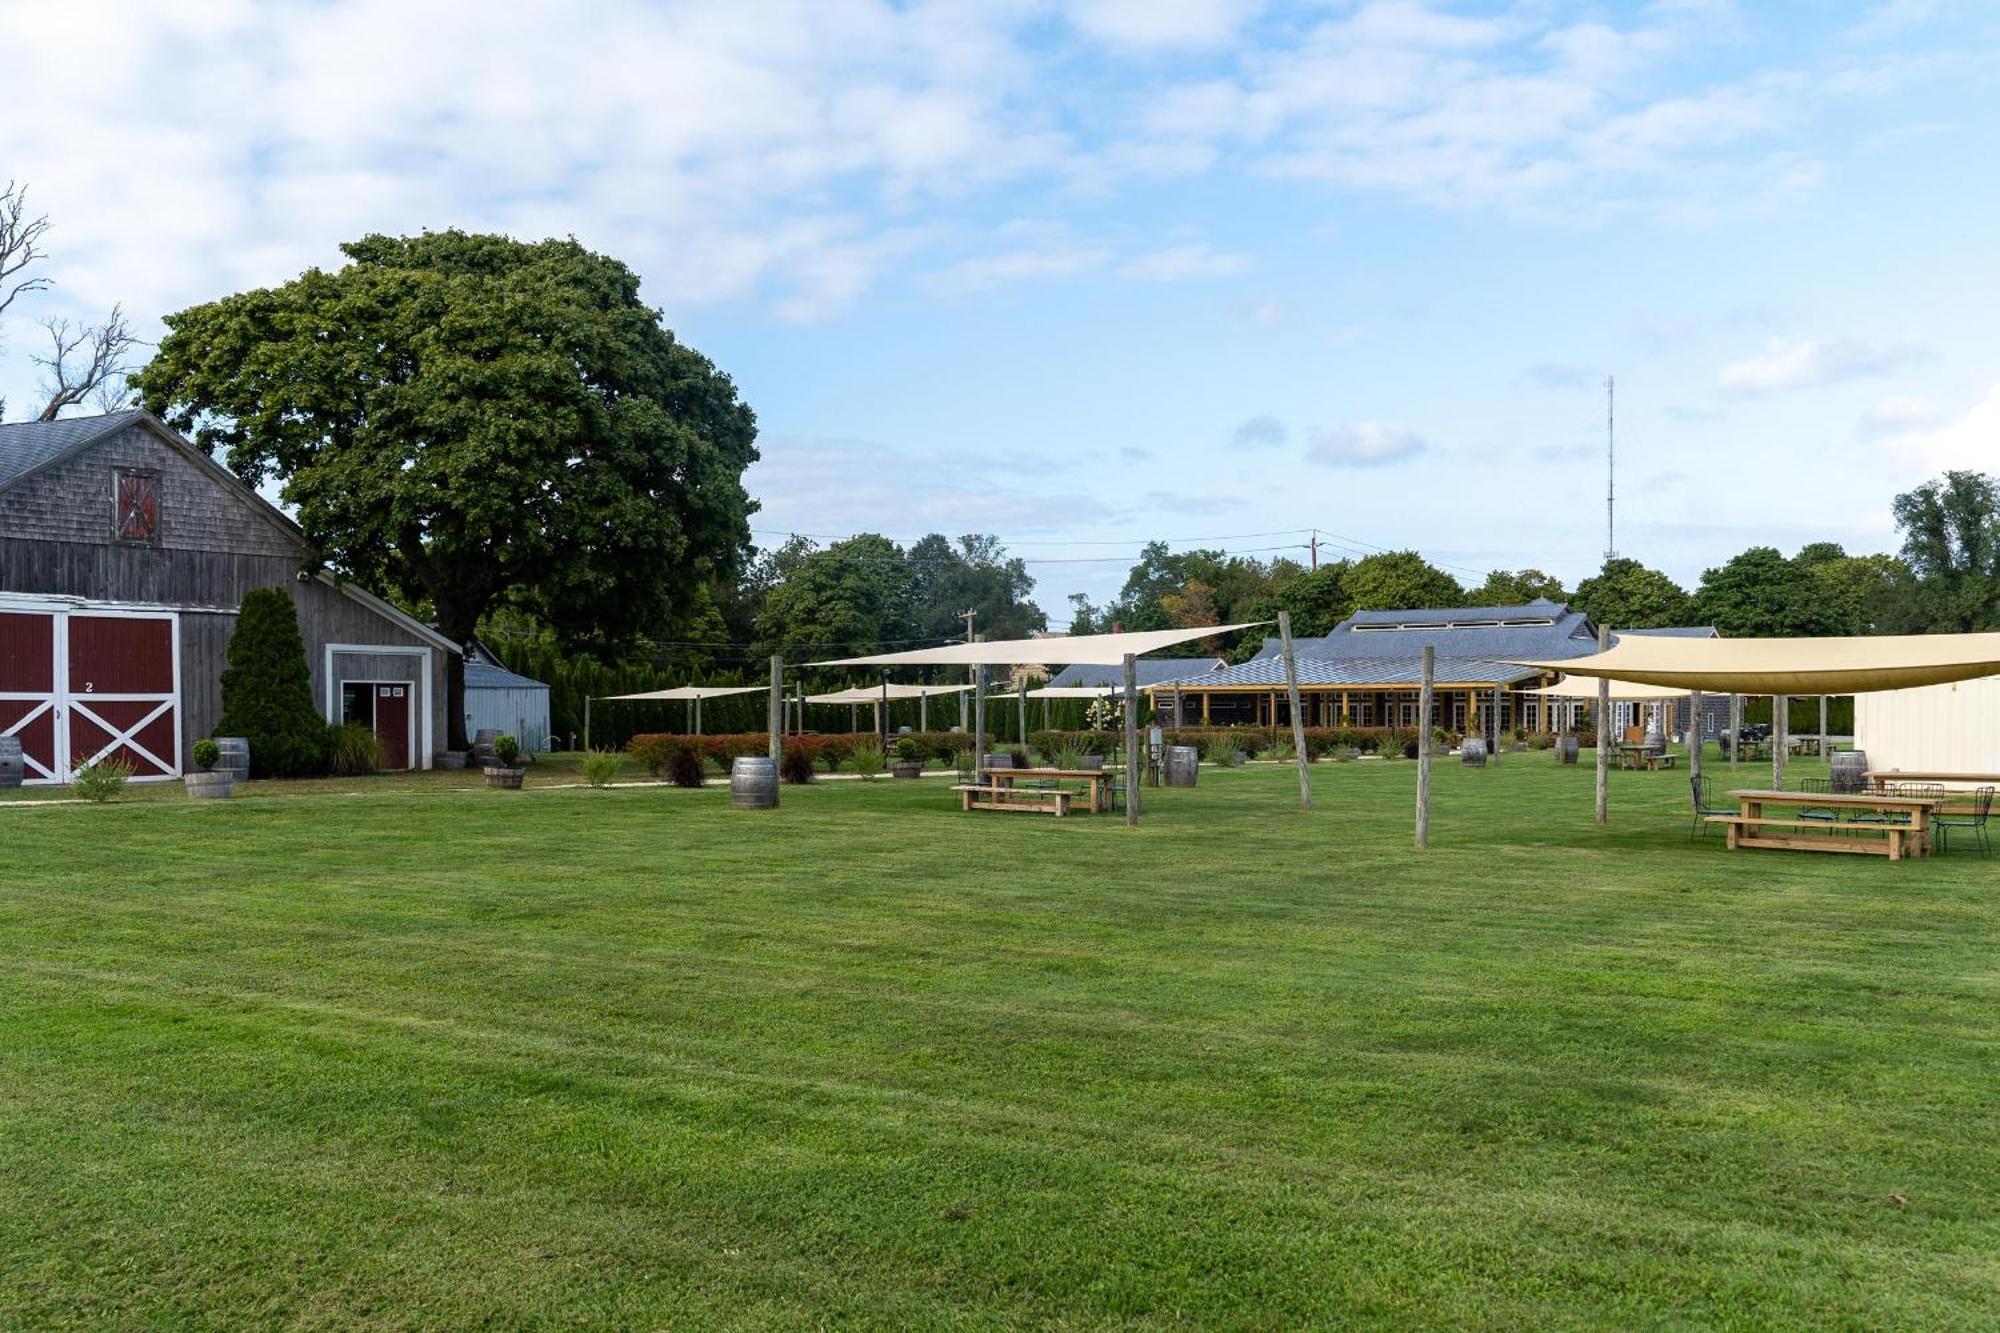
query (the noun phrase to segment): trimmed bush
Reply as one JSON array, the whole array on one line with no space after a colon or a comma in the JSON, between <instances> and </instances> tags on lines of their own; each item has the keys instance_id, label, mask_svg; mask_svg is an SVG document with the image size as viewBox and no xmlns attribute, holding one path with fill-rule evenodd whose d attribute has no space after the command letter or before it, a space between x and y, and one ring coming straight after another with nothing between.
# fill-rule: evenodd
<instances>
[{"instance_id":1,"label":"trimmed bush","mask_svg":"<svg viewBox=\"0 0 2000 1333\"><path fill-rule=\"evenodd\" d=\"M216 730L225 735L241 735L249 740L253 777L318 775L327 771L329 733L314 704L305 649L293 600L283 587L255 589L245 596L228 647L228 665L220 677L222 711Z\"/></svg>"},{"instance_id":2,"label":"trimmed bush","mask_svg":"<svg viewBox=\"0 0 2000 1333\"><path fill-rule=\"evenodd\" d=\"M512 768L517 766L521 751L518 739L510 733L503 733L494 740L492 750L497 766L503 768Z\"/></svg>"},{"instance_id":3,"label":"trimmed bush","mask_svg":"<svg viewBox=\"0 0 2000 1333\"><path fill-rule=\"evenodd\" d=\"M192 758L198 768L205 772L212 770L221 757L219 745L211 738L204 737L196 741L192 748Z\"/></svg>"}]
</instances>

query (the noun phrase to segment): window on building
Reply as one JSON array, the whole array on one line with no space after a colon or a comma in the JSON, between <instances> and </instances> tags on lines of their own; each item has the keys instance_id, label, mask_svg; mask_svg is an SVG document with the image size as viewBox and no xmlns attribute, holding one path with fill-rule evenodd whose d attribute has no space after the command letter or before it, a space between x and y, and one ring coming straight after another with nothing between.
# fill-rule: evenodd
<instances>
[{"instance_id":1,"label":"window on building","mask_svg":"<svg viewBox=\"0 0 2000 1333\"><path fill-rule=\"evenodd\" d=\"M158 545L160 538L161 500L159 473L150 471L118 469L114 471L114 537L120 542L137 544Z\"/></svg>"}]
</instances>

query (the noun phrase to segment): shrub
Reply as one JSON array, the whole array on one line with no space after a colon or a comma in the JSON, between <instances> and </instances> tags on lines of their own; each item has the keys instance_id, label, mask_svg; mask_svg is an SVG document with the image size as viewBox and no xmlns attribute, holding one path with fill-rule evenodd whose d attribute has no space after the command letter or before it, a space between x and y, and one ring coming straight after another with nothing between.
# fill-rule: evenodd
<instances>
[{"instance_id":1,"label":"shrub","mask_svg":"<svg viewBox=\"0 0 2000 1333\"><path fill-rule=\"evenodd\" d=\"M699 788L705 784L706 770L703 758L693 747L683 746L672 753L667 764L667 779L675 786L685 788Z\"/></svg>"},{"instance_id":2,"label":"shrub","mask_svg":"<svg viewBox=\"0 0 2000 1333\"><path fill-rule=\"evenodd\" d=\"M854 768L864 781L871 781L886 769L886 760L880 747L870 740L856 746L852 753L851 760Z\"/></svg>"},{"instance_id":3,"label":"shrub","mask_svg":"<svg viewBox=\"0 0 2000 1333\"><path fill-rule=\"evenodd\" d=\"M382 767L382 751L377 737L367 726L357 723L331 725L328 730L329 742L329 770L337 776L357 776L375 773Z\"/></svg>"},{"instance_id":4,"label":"shrub","mask_svg":"<svg viewBox=\"0 0 2000 1333\"><path fill-rule=\"evenodd\" d=\"M1073 771L1082 769L1086 757L1081 750L1072 748L1057 749L1049 756L1050 766L1060 769Z\"/></svg>"},{"instance_id":5,"label":"shrub","mask_svg":"<svg viewBox=\"0 0 2000 1333\"><path fill-rule=\"evenodd\" d=\"M652 778L661 776L680 738L668 735L648 734L633 737L627 744L627 752Z\"/></svg>"},{"instance_id":6,"label":"shrub","mask_svg":"<svg viewBox=\"0 0 2000 1333\"><path fill-rule=\"evenodd\" d=\"M837 771L840 763L852 757L863 738L850 735L823 735L815 738L818 757L824 762L828 773ZM872 745L872 738L866 741Z\"/></svg>"},{"instance_id":7,"label":"shrub","mask_svg":"<svg viewBox=\"0 0 2000 1333\"><path fill-rule=\"evenodd\" d=\"M1290 741L1280 739L1269 747L1265 752L1264 758L1275 761L1292 761L1296 759L1297 754Z\"/></svg>"},{"instance_id":8,"label":"shrub","mask_svg":"<svg viewBox=\"0 0 2000 1333\"><path fill-rule=\"evenodd\" d=\"M520 756L520 746L517 738L510 733L503 733L494 740L492 747L493 754L498 766L504 768L514 768Z\"/></svg>"},{"instance_id":9,"label":"shrub","mask_svg":"<svg viewBox=\"0 0 2000 1333\"><path fill-rule=\"evenodd\" d=\"M211 771L221 758L220 746L211 738L206 737L196 741L192 748L192 759L201 771Z\"/></svg>"},{"instance_id":10,"label":"shrub","mask_svg":"<svg viewBox=\"0 0 2000 1333\"><path fill-rule=\"evenodd\" d=\"M1208 739L1203 747L1203 757L1213 765L1226 767L1242 763L1244 754L1235 736L1226 731Z\"/></svg>"},{"instance_id":11,"label":"shrub","mask_svg":"<svg viewBox=\"0 0 2000 1333\"><path fill-rule=\"evenodd\" d=\"M581 764L582 773L587 783L594 788L603 788L609 785L618 775L622 767L622 757L615 751L593 749L586 753Z\"/></svg>"},{"instance_id":12,"label":"shrub","mask_svg":"<svg viewBox=\"0 0 2000 1333\"><path fill-rule=\"evenodd\" d=\"M249 741L253 776L303 776L324 773L328 759L328 730L313 701L305 649L291 595L281 587L254 589L243 600L228 646L228 665L220 677L222 712L216 728L221 734L245 736Z\"/></svg>"},{"instance_id":13,"label":"shrub","mask_svg":"<svg viewBox=\"0 0 2000 1333\"><path fill-rule=\"evenodd\" d=\"M1418 759L1420 749L1419 740L1416 736L1411 736L1402 743L1402 754L1405 759Z\"/></svg>"},{"instance_id":14,"label":"shrub","mask_svg":"<svg viewBox=\"0 0 2000 1333\"><path fill-rule=\"evenodd\" d=\"M1033 761L1028 751L1017 747L1010 751L1012 766L1017 769L1033 767Z\"/></svg>"},{"instance_id":15,"label":"shrub","mask_svg":"<svg viewBox=\"0 0 2000 1333\"><path fill-rule=\"evenodd\" d=\"M924 757L922 748L913 736L905 735L896 742L896 754L899 761L906 763L921 762Z\"/></svg>"},{"instance_id":16,"label":"shrub","mask_svg":"<svg viewBox=\"0 0 2000 1333\"><path fill-rule=\"evenodd\" d=\"M782 754L780 768L782 780L788 784L801 785L814 781L813 755L807 748L788 744Z\"/></svg>"},{"instance_id":17,"label":"shrub","mask_svg":"<svg viewBox=\"0 0 2000 1333\"><path fill-rule=\"evenodd\" d=\"M113 758L99 760L79 768L72 779L72 790L78 796L96 803L108 802L117 796L134 770L132 765L125 760Z\"/></svg>"}]
</instances>

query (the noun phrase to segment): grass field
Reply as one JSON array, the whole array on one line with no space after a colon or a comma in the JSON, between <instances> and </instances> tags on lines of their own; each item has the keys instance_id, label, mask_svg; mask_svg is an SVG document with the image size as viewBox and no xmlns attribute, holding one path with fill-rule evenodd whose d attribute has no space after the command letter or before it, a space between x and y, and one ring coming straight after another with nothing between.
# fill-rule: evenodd
<instances>
[{"instance_id":1,"label":"grass field","mask_svg":"<svg viewBox=\"0 0 2000 1333\"><path fill-rule=\"evenodd\" d=\"M1431 851L1408 849L1414 764L1319 765L1317 810L1301 815L1289 769L1207 771L1198 790L1158 792L1136 834L1114 819L961 816L940 781L787 787L777 813L732 812L721 788L482 792L455 776L272 789L198 805L157 790L114 805L0 809L0 1322L10 1326L1150 1326L1458 1325L1992 1328L2000 1319L2000 866L1958 852L1922 863L1741 852L1686 841L1684 775L1614 773L1612 828L1591 825L1589 773L1534 754L1481 773L1440 765Z\"/></svg>"}]
</instances>

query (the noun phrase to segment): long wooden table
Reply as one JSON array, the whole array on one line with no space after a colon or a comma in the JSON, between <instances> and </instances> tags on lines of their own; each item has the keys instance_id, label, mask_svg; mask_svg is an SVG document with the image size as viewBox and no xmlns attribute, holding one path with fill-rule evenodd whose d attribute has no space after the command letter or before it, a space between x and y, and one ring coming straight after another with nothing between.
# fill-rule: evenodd
<instances>
[{"instance_id":1,"label":"long wooden table","mask_svg":"<svg viewBox=\"0 0 2000 1333\"><path fill-rule=\"evenodd\" d=\"M1874 792L1882 792L1888 784L1904 782L1935 784L1961 789L1948 791L1945 804L1936 812L1954 816L1976 814L1972 789L1987 786L2000 788L2000 774L1921 771L1871 770L1862 775Z\"/></svg>"},{"instance_id":2,"label":"long wooden table","mask_svg":"<svg viewBox=\"0 0 2000 1333\"><path fill-rule=\"evenodd\" d=\"M1621 769L1643 769L1649 771L1675 767L1676 755L1662 747L1649 746L1642 743L1623 742L1617 745L1619 765Z\"/></svg>"},{"instance_id":3,"label":"long wooden table","mask_svg":"<svg viewBox=\"0 0 2000 1333\"><path fill-rule=\"evenodd\" d=\"M1931 820L1942 802L1938 798L1861 793L1849 794L1747 789L1729 792L1739 803L1739 815L1708 816L1708 822L1725 824L1729 849L1772 849L1886 855L1891 861L1928 855L1931 848ZM1848 810L1906 816L1908 822L1843 822L1799 819L1797 812L1806 809ZM1781 813L1768 816L1766 807L1776 807Z\"/></svg>"},{"instance_id":4,"label":"long wooden table","mask_svg":"<svg viewBox=\"0 0 2000 1333\"><path fill-rule=\"evenodd\" d=\"M1108 809L1109 787L1114 774L1104 769L1067 769L1044 767L1040 768L988 768L983 776L992 785L1011 788L1016 780L1057 781L1073 781L1087 783L1089 791L1088 809L1094 812Z\"/></svg>"}]
</instances>

